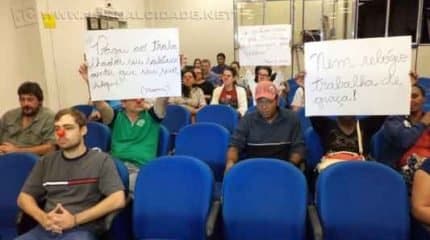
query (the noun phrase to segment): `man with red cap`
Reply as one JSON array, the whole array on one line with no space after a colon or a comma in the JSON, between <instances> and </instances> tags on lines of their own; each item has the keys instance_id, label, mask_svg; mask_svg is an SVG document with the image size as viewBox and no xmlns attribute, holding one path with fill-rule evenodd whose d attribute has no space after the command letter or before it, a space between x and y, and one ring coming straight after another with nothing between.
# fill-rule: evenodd
<instances>
[{"instance_id":1,"label":"man with red cap","mask_svg":"<svg viewBox=\"0 0 430 240\"><path fill-rule=\"evenodd\" d=\"M294 112L284 109L278 107L278 92L275 85L270 81L262 81L257 84L255 94L257 111L245 115L241 120L231 139L230 146L227 155L227 161L226 170L230 169L239 159L239 154L244 153L247 158L263 157L272 158L276 158L288 161L296 165L300 164L303 158L304 148L304 143L301 132L300 123Z\"/></svg>"}]
</instances>

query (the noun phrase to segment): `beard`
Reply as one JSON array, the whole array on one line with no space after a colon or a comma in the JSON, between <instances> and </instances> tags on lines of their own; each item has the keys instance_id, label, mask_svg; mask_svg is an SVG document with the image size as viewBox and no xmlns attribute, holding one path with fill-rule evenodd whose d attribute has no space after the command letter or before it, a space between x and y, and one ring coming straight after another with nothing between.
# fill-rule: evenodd
<instances>
[{"instance_id":1,"label":"beard","mask_svg":"<svg viewBox=\"0 0 430 240\"><path fill-rule=\"evenodd\" d=\"M40 107L32 108L34 107L31 107L25 106L21 108L22 110L22 115L26 116L27 117L31 117L35 116L38 112Z\"/></svg>"}]
</instances>

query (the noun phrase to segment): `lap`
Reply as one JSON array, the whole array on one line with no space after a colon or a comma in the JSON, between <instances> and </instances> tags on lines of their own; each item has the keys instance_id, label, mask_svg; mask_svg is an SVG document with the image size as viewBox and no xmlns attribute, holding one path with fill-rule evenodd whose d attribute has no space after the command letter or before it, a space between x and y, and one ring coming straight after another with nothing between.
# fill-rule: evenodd
<instances>
[{"instance_id":1,"label":"lap","mask_svg":"<svg viewBox=\"0 0 430 240\"><path fill-rule=\"evenodd\" d=\"M15 240L49 240L96 240L96 237L91 232L81 229L75 229L66 231L62 234L58 234L47 231L40 226L37 226L28 232L16 238Z\"/></svg>"}]
</instances>

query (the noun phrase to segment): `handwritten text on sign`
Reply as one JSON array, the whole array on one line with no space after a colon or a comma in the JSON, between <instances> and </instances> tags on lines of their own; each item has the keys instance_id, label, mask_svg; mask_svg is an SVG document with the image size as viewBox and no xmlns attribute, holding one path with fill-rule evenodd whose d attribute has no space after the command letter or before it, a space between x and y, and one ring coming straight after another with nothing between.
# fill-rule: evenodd
<instances>
[{"instance_id":1,"label":"handwritten text on sign","mask_svg":"<svg viewBox=\"0 0 430 240\"><path fill-rule=\"evenodd\" d=\"M89 73L89 81L91 96L91 100L111 100L140 98L145 97L150 98L168 96L181 96L181 88L178 33L176 29L137 29L135 30L121 30L91 31L87 32L86 39L86 52L88 61Z\"/></svg>"},{"instance_id":2,"label":"handwritten text on sign","mask_svg":"<svg viewBox=\"0 0 430 240\"><path fill-rule=\"evenodd\" d=\"M409 113L410 85L409 73L411 64L411 41L410 37L394 37L390 38L381 38L305 43L305 65L306 73L305 90L306 116L331 115L392 115Z\"/></svg>"},{"instance_id":3,"label":"handwritten text on sign","mask_svg":"<svg viewBox=\"0 0 430 240\"><path fill-rule=\"evenodd\" d=\"M238 31L239 53L239 57L241 65L248 66L264 65L279 66L286 66L291 65L291 52L290 48L291 32L291 25L262 25L258 26L245 26L239 27Z\"/></svg>"}]
</instances>

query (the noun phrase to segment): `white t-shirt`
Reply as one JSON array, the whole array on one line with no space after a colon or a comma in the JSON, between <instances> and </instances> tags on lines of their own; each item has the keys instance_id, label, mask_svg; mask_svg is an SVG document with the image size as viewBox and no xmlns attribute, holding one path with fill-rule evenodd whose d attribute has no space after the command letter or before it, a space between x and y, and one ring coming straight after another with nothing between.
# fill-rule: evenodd
<instances>
[{"instance_id":1,"label":"white t-shirt","mask_svg":"<svg viewBox=\"0 0 430 240\"><path fill-rule=\"evenodd\" d=\"M299 107L303 107L305 106L305 102L304 91L302 87L299 87L295 92L291 105L292 106Z\"/></svg>"}]
</instances>

